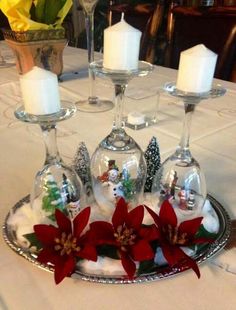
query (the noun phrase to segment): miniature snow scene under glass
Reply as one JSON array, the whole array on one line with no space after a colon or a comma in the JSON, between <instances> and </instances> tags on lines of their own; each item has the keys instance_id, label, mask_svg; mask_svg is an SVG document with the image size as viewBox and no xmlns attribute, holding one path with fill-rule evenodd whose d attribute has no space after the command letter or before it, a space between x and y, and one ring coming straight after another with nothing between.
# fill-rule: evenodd
<instances>
[{"instance_id":1,"label":"miniature snow scene under glass","mask_svg":"<svg viewBox=\"0 0 236 310\"><path fill-rule=\"evenodd\" d=\"M113 213L115 205L119 198L122 197L131 205L136 205L142 196L145 178L146 176L146 166L142 152L138 148L125 152L113 152L99 147L92 158L91 167L93 190L96 201L103 211L103 212L107 214Z\"/></svg>"}]
</instances>

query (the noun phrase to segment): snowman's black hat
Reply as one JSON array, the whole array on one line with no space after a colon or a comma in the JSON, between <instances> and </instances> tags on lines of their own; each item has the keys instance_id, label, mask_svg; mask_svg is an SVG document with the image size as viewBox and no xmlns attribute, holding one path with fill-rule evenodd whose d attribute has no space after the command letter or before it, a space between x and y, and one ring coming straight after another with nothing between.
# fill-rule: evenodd
<instances>
[{"instance_id":1,"label":"snowman's black hat","mask_svg":"<svg viewBox=\"0 0 236 310\"><path fill-rule=\"evenodd\" d=\"M118 171L119 171L119 168L116 166L115 161L116 160L109 160L108 163L108 170L110 170L114 169Z\"/></svg>"}]
</instances>

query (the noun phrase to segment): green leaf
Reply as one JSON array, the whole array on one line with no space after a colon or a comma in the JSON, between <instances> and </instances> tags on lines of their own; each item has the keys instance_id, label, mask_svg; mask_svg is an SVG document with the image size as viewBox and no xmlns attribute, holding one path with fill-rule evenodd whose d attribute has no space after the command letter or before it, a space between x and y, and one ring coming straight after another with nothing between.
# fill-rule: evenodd
<instances>
[{"instance_id":1,"label":"green leaf","mask_svg":"<svg viewBox=\"0 0 236 310\"><path fill-rule=\"evenodd\" d=\"M47 0L45 4L44 19L44 23L49 24L53 24L56 22L57 18L57 16L59 12L66 2L66 0Z\"/></svg>"},{"instance_id":2,"label":"green leaf","mask_svg":"<svg viewBox=\"0 0 236 310\"><path fill-rule=\"evenodd\" d=\"M196 235L194 236L197 238L209 238L213 240L215 240L217 236L217 234L215 233L211 233L205 229L203 225L202 224L199 228L199 229ZM197 244L197 252L202 251L206 248L207 248L209 244Z\"/></svg>"},{"instance_id":3,"label":"green leaf","mask_svg":"<svg viewBox=\"0 0 236 310\"><path fill-rule=\"evenodd\" d=\"M138 271L138 275L146 274L148 273L155 272L158 266L155 264L153 260L147 260L149 261L144 261L140 262L139 267L137 273Z\"/></svg>"},{"instance_id":4,"label":"green leaf","mask_svg":"<svg viewBox=\"0 0 236 310\"><path fill-rule=\"evenodd\" d=\"M115 247L111 245L100 245L102 246L98 246L97 250L98 254L98 256L104 256L109 257L115 259L120 259L120 256L119 258L118 253L116 247Z\"/></svg>"},{"instance_id":5,"label":"green leaf","mask_svg":"<svg viewBox=\"0 0 236 310\"><path fill-rule=\"evenodd\" d=\"M30 246L35 246L38 251L42 248L42 246L40 242L37 238L35 234L36 233L31 233L23 235L30 243Z\"/></svg>"},{"instance_id":6,"label":"green leaf","mask_svg":"<svg viewBox=\"0 0 236 310\"><path fill-rule=\"evenodd\" d=\"M206 230L203 225L200 225L199 229L196 235L194 236L197 238L202 237L207 238L216 239L217 235L216 233L212 233Z\"/></svg>"},{"instance_id":7,"label":"green leaf","mask_svg":"<svg viewBox=\"0 0 236 310\"><path fill-rule=\"evenodd\" d=\"M30 12L32 20L33 20L40 23L48 24L53 24L57 21L57 17L59 12L65 4L67 0L38 0L36 6L33 2Z\"/></svg>"},{"instance_id":8,"label":"green leaf","mask_svg":"<svg viewBox=\"0 0 236 310\"><path fill-rule=\"evenodd\" d=\"M35 21L36 21L36 16L35 12L36 8L34 3L32 3L32 5L30 9L30 15L32 20Z\"/></svg>"},{"instance_id":9,"label":"green leaf","mask_svg":"<svg viewBox=\"0 0 236 310\"><path fill-rule=\"evenodd\" d=\"M46 0L38 0L37 3L36 7L35 5L35 10L34 12L36 21L42 23L44 22L45 6Z\"/></svg>"}]
</instances>

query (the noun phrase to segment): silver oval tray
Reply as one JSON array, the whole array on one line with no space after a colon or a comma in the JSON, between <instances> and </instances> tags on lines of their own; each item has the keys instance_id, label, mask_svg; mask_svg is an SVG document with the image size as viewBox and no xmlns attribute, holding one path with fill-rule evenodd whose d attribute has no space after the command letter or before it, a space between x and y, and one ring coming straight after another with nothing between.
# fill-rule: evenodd
<instances>
[{"instance_id":1,"label":"silver oval tray","mask_svg":"<svg viewBox=\"0 0 236 310\"><path fill-rule=\"evenodd\" d=\"M100 275L86 274L80 271L81 270L76 270L74 275L71 276L73 277L79 278L85 281L95 282L99 283L116 284L123 284L147 282L163 279L176 275L188 269L187 267L183 267L173 268L167 266L159 268L154 272L146 274L143 274L131 280L125 276L112 276ZM221 250L226 244L228 240L230 235L231 221L229 216L221 204L210 195L206 198L208 198L217 215L219 219L220 227L216 240L212 243L208 245L201 250L196 254L194 258L197 264L200 264L210 258ZM44 270L52 272L54 271L53 266L49 264L40 264L37 260L37 255L24 248L20 247L16 239L15 233L7 223L7 221L10 215L10 211L6 216L3 228L3 237L8 246L18 254L36 266ZM11 211L13 213L25 203L29 201L29 195L15 204Z\"/></svg>"}]
</instances>

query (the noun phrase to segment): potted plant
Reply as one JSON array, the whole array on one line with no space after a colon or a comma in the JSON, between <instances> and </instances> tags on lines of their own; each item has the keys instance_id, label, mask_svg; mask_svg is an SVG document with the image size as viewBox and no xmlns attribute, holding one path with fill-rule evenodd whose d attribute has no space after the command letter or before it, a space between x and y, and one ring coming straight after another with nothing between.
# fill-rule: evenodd
<instances>
[{"instance_id":1,"label":"potted plant","mask_svg":"<svg viewBox=\"0 0 236 310\"><path fill-rule=\"evenodd\" d=\"M60 76L63 68L62 54L67 42L65 38L65 30L62 25L63 20L69 11L72 5L72 0L0 0L0 8L8 19L11 29L4 29L3 32L5 40L9 46L13 49L16 57L16 65L20 74L28 72L34 65L51 71Z\"/></svg>"}]
</instances>

